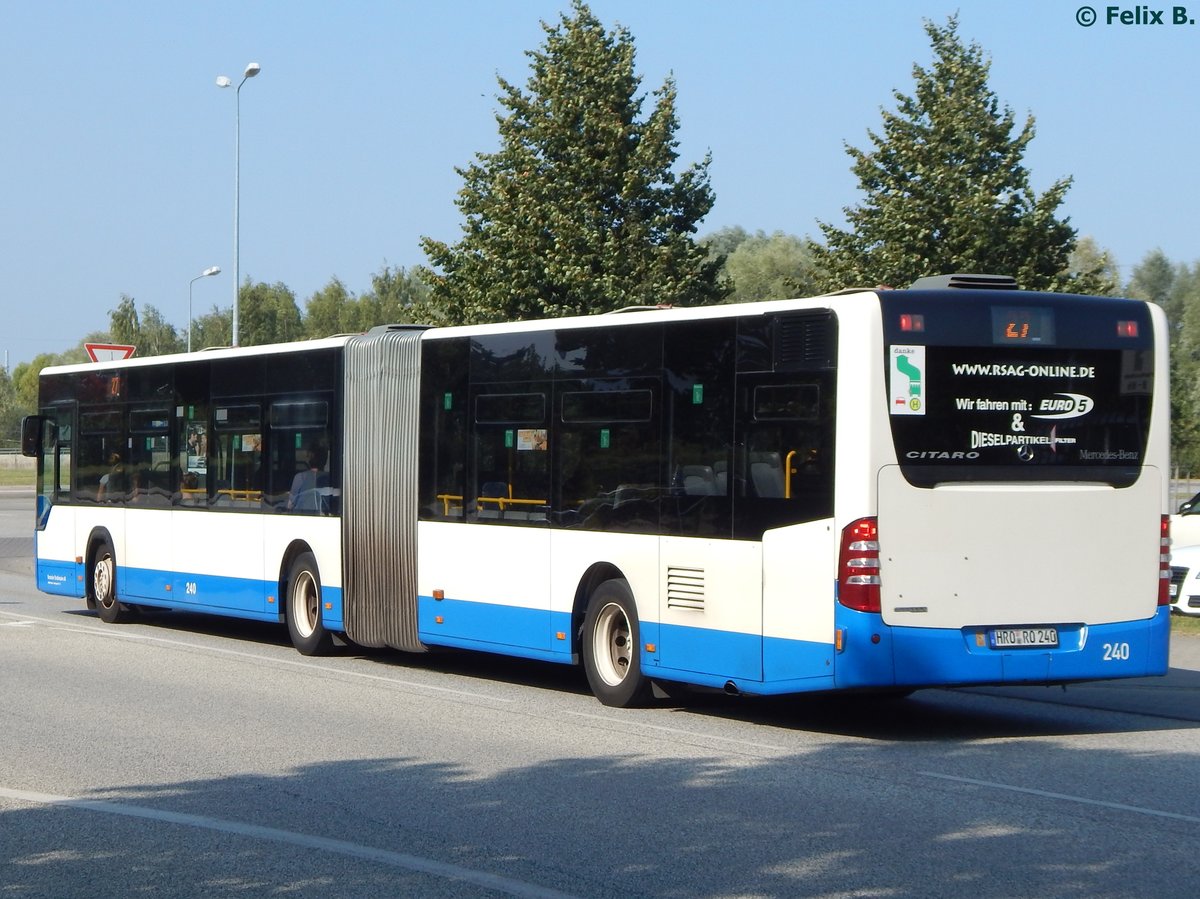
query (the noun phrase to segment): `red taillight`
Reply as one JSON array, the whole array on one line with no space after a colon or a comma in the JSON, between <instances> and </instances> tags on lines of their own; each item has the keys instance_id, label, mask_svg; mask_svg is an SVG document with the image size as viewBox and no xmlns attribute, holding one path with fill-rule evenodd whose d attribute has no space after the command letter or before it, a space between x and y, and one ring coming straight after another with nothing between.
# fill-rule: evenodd
<instances>
[{"instance_id":1,"label":"red taillight","mask_svg":"<svg viewBox=\"0 0 1200 899\"><path fill-rule=\"evenodd\" d=\"M1138 335L1138 321L1117 321L1117 333L1119 337L1136 338Z\"/></svg>"},{"instance_id":2,"label":"red taillight","mask_svg":"<svg viewBox=\"0 0 1200 899\"><path fill-rule=\"evenodd\" d=\"M1158 606L1166 606L1170 604L1170 543L1169 516L1163 514L1161 518L1160 531L1160 567L1158 593Z\"/></svg>"},{"instance_id":3,"label":"red taillight","mask_svg":"<svg viewBox=\"0 0 1200 899\"><path fill-rule=\"evenodd\" d=\"M872 517L860 519L843 528L838 571L838 599L841 604L858 611L879 612L881 608L880 579L879 573L880 565L877 519Z\"/></svg>"}]
</instances>

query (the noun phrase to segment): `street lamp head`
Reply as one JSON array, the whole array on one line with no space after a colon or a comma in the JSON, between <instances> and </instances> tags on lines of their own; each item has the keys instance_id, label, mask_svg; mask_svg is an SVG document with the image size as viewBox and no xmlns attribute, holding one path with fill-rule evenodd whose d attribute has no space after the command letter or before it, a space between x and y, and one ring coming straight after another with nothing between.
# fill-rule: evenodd
<instances>
[{"instance_id":1,"label":"street lamp head","mask_svg":"<svg viewBox=\"0 0 1200 899\"><path fill-rule=\"evenodd\" d=\"M228 87L232 85L231 79L226 76L222 75L217 77L216 81L216 85L221 88Z\"/></svg>"},{"instance_id":2,"label":"street lamp head","mask_svg":"<svg viewBox=\"0 0 1200 899\"><path fill-rule=\"evenodd\" d=\"M246 66L244 73L244 78L250 78L255 76L261 71L261 67L258 63L252 62Z\"/></svg>"},{"instance_id":3,"label":"street lamp head","mask_svg":"<svg viewBox=\"0 0 1200 899\"><path fill-rule=\"evenodd\" d=\"M218 274L222 271L219 266L213 266L204 270L201 274L202 277L211 276Z\"/></svg>"}]
</instances>

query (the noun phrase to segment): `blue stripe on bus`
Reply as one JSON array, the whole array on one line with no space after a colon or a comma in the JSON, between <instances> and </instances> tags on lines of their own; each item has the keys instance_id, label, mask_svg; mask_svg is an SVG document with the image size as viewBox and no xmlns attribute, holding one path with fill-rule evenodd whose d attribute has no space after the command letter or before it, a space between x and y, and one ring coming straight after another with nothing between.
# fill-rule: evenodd
<instances>
[{"instance_id":1,"label":"blue stripe on bus","mask_svg":"<svg viewBox=\"0 0 1200 899\"><path fill-rule=\"evenodd\" d=\"M838 610L836 625L844 631L844 647L835 660L835 681L838 688L893 686L1008 684L1070 681L1159 675L1167 672L1170 628L1169 609L1161 606L1154 617L1144 620L1087 626L1060 624L1057 649L1030 648L991 649L987 628L942 629L886 626L880 615Z\"/></svg>"},{"instance_id":2,"label":"blue stripe on bus","mask_svg":"<svg viewBox=\"0 0 1200 899\"><path fill-rule=\"evenodd\" d=\"M282 621L283 597L278 595L278 582L261 580L118 566L117 575L118 596L123 602L162 608L174 608L260 621ZM84 565L68 562L39 559L36 566L38 587L43 592L80 598L85 596ZM323 626L332 631L344 630L342 588L322 585L322 601L331 607L322 609ZM267 603L267 596L274 596L275 603ZM194 585L194 592L189 591L188 584Z\"/></svg>"},{"instance_id":3,"label":"blue stripe on bus","mask_svg":"<svg viewBox=\"0 0 1200 899\"><path fill-rule=\"evenodd\" d=\"M522 657L569 663L574 660L571 653L571 614L542 609L449 599L436 600L430 596L418 596L418 637L425 644L478 650ZM559 633L564 635L563 640L556 639Z\"/></svg>"},{"instance_id":4,"label":"blue stripe on bus","mask_svg":"<svg viewBox=\"0 0 1200 899\"><path fill-rule=\"evenodd\" d=\"M732 679L744 693L789 692L801 690L831 689L832 644L764 637L760 635L642 622L642 668L647 677L721 688ZM564 663L572 662L571 616L567 613L497 604L420 596L418 602L418 636L424 644L477 650ZM772 684L763 683L764 664ZM655 645L654 653L645 651L646 642Z\"/></svg>"},{"instance_id":5,"label":"blue stripe on bus","mask_svg":"<svg viewBox=\"0 0 1200 899\"><path fill-rule=\"evenodd\" d=\"M73 562L38 559L36 563L36 584L40 591L50 594L81 598L85 595L84 574L84 566Z\"/></svg>"},{"instance_id":6,"label":"blue stripe on bus","mask_svg":"<svg viewBox=\"0 0 1200 899\"><path fill-rule=\"evenodd\" d=\"M1157 675L1167 672L1170 626L1168 607L1161 607L1152 619L1103 625L1059 625L1059 648L991 649L985 628L946 629L886 626L879 614L860 613L838 606L835 626L843 631L843 651L835 652L832 644L643 622L642 671L651 678L720 688L731 682L744 693L774 694L833 689L1074 681ZM477 650L564 663L574 662L571 615L561 612L422 596L418 598L418 636L426 644ZM117 574L122 601L266 621L281 621L283 597L268 605L265 598L278 592L277 582L120 567ZM84 567L73 562L40 559L36 567L38 588L47 593L82 598ZM322 586L323 599L333 607L322 612L327 630L344 629L342 589ZM646 642L656 646L653 654L645 650ZM195 593L187 593L187 583L195 584Z\"/></svg>"}]
</instances>

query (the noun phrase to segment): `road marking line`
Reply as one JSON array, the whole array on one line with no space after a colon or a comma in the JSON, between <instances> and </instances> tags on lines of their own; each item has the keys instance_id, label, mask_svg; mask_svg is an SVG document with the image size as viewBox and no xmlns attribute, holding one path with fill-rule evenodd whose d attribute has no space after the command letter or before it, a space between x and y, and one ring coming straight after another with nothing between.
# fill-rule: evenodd
<instances>
[{"instance_id":1,"label":"road marking line","mask_svg":"<svg viewBox=\"0 0 1200 899\"><path fill-rule=\"evenodd\" d=\"M74 808L193 827L331 852L494 890L524 899L574 899L571 895L525 882L412 855L384 850L345 841L309 835L273 828L102 800L92 800L0 788L0 797L37 804Z\"/></svg>"},{"instance_id":2,"label":"road marking line","mask_svg":"<svg viewBox=\"0 0 1200 899\"><path fill-rule=\"evenodd\" d=\"M1120 803L1105 801L1000 783L923 771L918 773L928 777L1048 798L1130 812L1192 823L1200 823L1200 817L1152 809Z\"/></svg>"},{"instance_id":3,"label":"road marking line","mask_svg":"<svg viewBox=\"0 0 1200 899\"><path fill-rule=\"evenodd\" d=\"M257 654L143 634L113 630L108 626L90 626L81 622L67 622L51 619L33 618L22 620L24 624L44 624L56 629L118 639L171 646L234 657L296 667L355 678L376 681L386 684L455 695L498 703L512 703L514 700L488 694L426 684L350 670L296 659ZM7 614L0 612L0 617Z\"/></svg>"}]
</instances>

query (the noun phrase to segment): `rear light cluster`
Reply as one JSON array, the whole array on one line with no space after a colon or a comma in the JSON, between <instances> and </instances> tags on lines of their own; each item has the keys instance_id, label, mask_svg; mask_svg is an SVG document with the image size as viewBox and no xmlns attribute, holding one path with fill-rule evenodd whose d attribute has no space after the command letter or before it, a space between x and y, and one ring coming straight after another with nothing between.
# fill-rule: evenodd
<instances>
[{"instance_id":1,"label":"rear light cluster","mask_svg":"<svg viewBox=\"0 0 1200 899\"><path fill-rule=\"evenodd\" d=\"M843 529L840 551L838 574L838 601L848 608L866 612L877 612L881 611L880 563L877 518L871 517L857 520Z\"/></svg>"},{"instance_id":2,"label":"rear light cluster","mask_svg":"<svg viewBox=\"0 0 1200 899\"><path fill-rule=\"evenodd\" d=\"M1169 516L1163 515L1161 519L1160 530L1160 567L1158 593L1158 606L1166 606L1170 604L1170 543Z\"/></svg>"}]
</instances>

